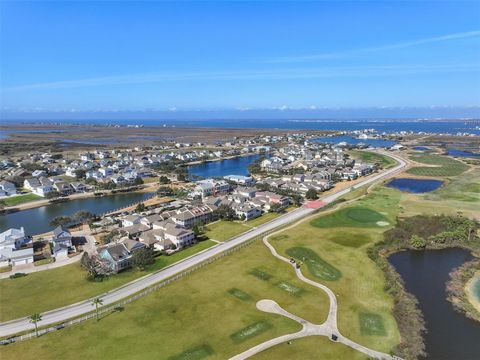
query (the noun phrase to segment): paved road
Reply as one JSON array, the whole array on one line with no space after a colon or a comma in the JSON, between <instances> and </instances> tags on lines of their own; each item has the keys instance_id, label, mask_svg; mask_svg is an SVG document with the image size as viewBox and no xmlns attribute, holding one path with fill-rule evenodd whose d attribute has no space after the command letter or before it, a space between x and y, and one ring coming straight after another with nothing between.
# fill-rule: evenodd
<instances>
[{"instance_id":1,"label":"paved road","mask_svg":"<svg viewBox=\"0 0 480 360\"><path fill-rule=\"evenodd\" d=\"M312 213L315 210L304 207L301 207L284 215L280 216L269 222L261 225L228 241L215 246L171 266L133 281L123 286L101 295L104 305L108 305L130 296L146 288L171 277L185 270L238 245L262 234L286 224L300 219ZM80 316L95 310L91 304L91 298L83 301L64 307L53 310L42 314L42 320L39 325L44 326L65 321L71 318ZM27 317L5 322L0 324L0 337L4 337L28 330L32 330L32 325ZM406 166L406 162L402 159L394 155L388 154L398 161L399 164L392 168L353 185L356 188L391 176L395 173L402 170ZM321 199L324 202L329 203L346 194L352 189L347 188L338 192Z\"/></svg>"}]
</instances>

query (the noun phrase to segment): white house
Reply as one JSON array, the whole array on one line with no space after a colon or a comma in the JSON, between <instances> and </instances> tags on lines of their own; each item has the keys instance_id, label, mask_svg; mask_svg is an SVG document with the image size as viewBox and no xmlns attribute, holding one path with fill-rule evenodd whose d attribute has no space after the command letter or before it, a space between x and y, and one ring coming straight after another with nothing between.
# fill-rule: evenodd
<instances>
[{"instance_id":1,"label":"white house","mask_svg":"<svg viewBox=\"0 0 480 360\"><path fill-rule=\"evenodd\" d=\"M33 263L33 248L31 239L25 235L24 227L17 229L14 228L7 230L0 234L0 267L11 265L14 266L24 264Z\"/></svg>"},{"instance_id":2,"label":"white house","mask_svg":"<svg viewBox=\"0 0 480 360\"><path fill-rule=\"evenodd\" d=\"M138 215L127 215L122 221L122 227L127 227L140 224L141 222L142 217Z\"/></svg>"}]
</instances>

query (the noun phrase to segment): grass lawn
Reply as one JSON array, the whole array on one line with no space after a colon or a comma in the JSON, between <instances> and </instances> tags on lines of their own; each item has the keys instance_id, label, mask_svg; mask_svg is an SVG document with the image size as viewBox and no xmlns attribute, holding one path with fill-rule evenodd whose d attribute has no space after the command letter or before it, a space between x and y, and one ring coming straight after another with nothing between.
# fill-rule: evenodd
<instances>
[{"instance_id":1,"label":"grass lawn","mask_svg":"<svg viewBox=\"0 0 480 360\"><path fill-rule=\"evenodd\" d=\"M216 245L216 243L212 241L207 239L196 244L183 250L168 256L163 255L156 258L156 263L149 267L148 271L152 272L173 264L190 256Z\"/></svg>"},{"instance_id":2,"label":"grass lawn","mask_svg":"<svg viewBox=\"0 0 480 360\"><path fill-rule=\"evenodd\" d=\"M367 163L378 163L384 168L389 168L395 165L396 161L391 158L382 154L374 153L375 152L361 151L357 151L353 150L349 152L354 159L357 159Z\"/></svg>"},{"instance_id":3,"label":"grass lawn","mask_svg":"<svg viewBox=\"0 0 480 360\"><path fill-rule=\"evenodd\" d=\"M21 195L9 197L4 199L6 206L14 206L33 201L41 199L43 199L42 197L35 194L30 193L30 194Z\"/></svg>"},{"instance_id":4,"label":"grass lawn","mask_svg":"<svg viewBox=\"0 0 480 360\"><path fill-rule=\"evenodd\" d=\"M427 176L456 176L461 174L470 168L469 166L460 161L445 156L429 154L415 154L410 156L411 159L417 162L430 165L434 165L427 167L414 167L408 170L407 172L414 175Z\"/></svg>"},{"instance_id":5,"label":"grass lawn","mask_svg":"<svg viewBox=\"0 0 480 360\"><path fill-rule=\"evenodd\" d=\"M449 178L446 182L444 186L434 192L422 194L409 194L403 193L400 205L400 214L403 216L411 216L424 213L454 215L460 210L464 215L469 217L478 216L480 204L480 168L474 168L467 173L456 177Z\"/></svg>"},{"instance_id":6,"label":"grass lawn","mask_svg":"<svg viewBox=\"0 0 480 360\"><path fill-rule=\"evenodd\" d=\"M39 260L34 262L34 266L38 266L52 263L56 260L53 258L47 258L45 259Z\"/></svg>"},{"instance_id":7,"label":"grass lawn","mask_svg":"<svg viewBox=\"0 0 480 360\"><path fill-rule=\"evenodd\" d=\"M367 356L340 343L334 344L328 339L324 337L309 337L293 340L291 344L283 343L260 353L250 358L249 360L268 360L277 359L300 360L312 359L335 360L368 360Z\"/></svg>"},{"instance_id":8,"label":"grass lawn","mask_svg":"<svg viewBox=\"0 0 480 360\"><path fill-rule=\"evenodd\" d=\"M275 213L265 213L265 214L261 216L251 220L245 222L245 225L251 227L257 227L276 218L283 214Z\"/></svg>"},{"instance_id":9,"label":"grass lawn","mask_svg":"<svg viewBox=\"0 0 480 360\"><path fill-rule=\"evenodd\" d=\"M381 217L385 221L393 224L398 211L398 204L401 196L389 188L377 187L371 195L357 201L354 205L329 214L321 215L311 222L304 222L272 237L271 244L282 254L288 257L293 256L292 249L302 249L301 254L293 257L306 258L303 272L305 276L325 284L337 294L339 310L338 315L338 325L342 334L363 345L388 353L400 340L395 320L392 315L393 301L384 291L384 274L368 257L366 251L368 245L380 240L386 227L372 226L368 227L358 226L359 220L376 221ZM342 274L333 281L318 280L325 274L314 267L310 259L314 259L317 264L318 258L335 270L332 274ZM360 314L367 314L373 319L377 319L375 330L383 326L384 333L381 335L365 332L366 321L360 321ZM362 209L361 213L353 212L354 216L349 216L345 209ZM330 357L331 358L366 358L359 355L343 357L339 355ZM313 354L307 352L310 356L305 356L297 358L314 358ZM376 210L372 213L363 211L364 209ZM258 356L253 358L263 359L268 357ZM319 228L313 224L323 224ZM291 354L288 349L285 354ZM339 221L342 225L336 226Z\"/></svg>"},{"instance_id":10,"label":"grass lawn","mask_svg":"<svg viewBox=\"0 0 480 360\"><path fill-rule=\"evenodd\" d=\"M388 225L389 223L387 218L379 212L365 207L351 206L352 207L347 207L323 217L318 218L310 222L312 225L319 228L342 227L376 227L381 226L386 223Z\"/></svg>"},{"instance_id":11,"label":"grass lawn","mask_svg":"<svg viewBox=\"0 0 480 360\"><path fill-rule=\"evenodd\" d=\"M257 310L255 305L257 301L266 298L274 300L288 311L318 323L325 321L328 310L328 298L321 290L311 287L295 296L276 285L281 282L303 289L308 286L296 278L290 266L274 258L263 244L259 241L191 274L183 279L173 283L126 306L122 312L115 312L97 321L89 321L33 340L2 347L0 356L9 359L51 359L74 360L81 358L104 359L204 359L226 359L268 339L300 330L300 325L287 318ZM337 349L343 354L344 347L327 341L327 346L313 347L309 349L322 359L322 354L335 354ZM251 275L248 271L260 267L272 276L267 280L261 280ZM248 293L250 299L242 299L232 294L232 288L236 294Z\"/></svg>"},{"instance_id":12,"label":"grass lawn","mask_svg":"<svg viewBox=\"0 0 480 360\"><path fill-rule=\"evenodd\" d=\"M242 223L233 221L227 221L221 220L219 221L205 226L205 234L208 238L219 241L225 241L233 237L245 232L251 228Z\"/></svg>"},{"instance_id":13,"label":"grass lawn","mask_svg":"<svg viewBox=\"0 0 480 360\"><path fill-rule=\"evenodd\" d=\"M323 280L332 281L338 280L341 276L341 272L330 264L324 260L316 253L312 250L308 248L304 247L293 247L287 249L286 253L297 260L305 263L310 273L314 276Z\"/></svg>"},{"instance_id":14,"label":"grass lawn","mask_svg":"<svg viewBox=\"0 0 480 360\"><path fill-rule=\"evenodd\" d=\"M77 302L103 293L149 273L158 270L214 245L213 241L207 240L169 256L161 256L156 258L156 263L144 271L132 270L123 272L113 276L102 282L92 282L85 279L86 272L77 263L61 267L29 274L25 277L14 279L0 279L0 321L5 321L20 317L29 315L36 312L40 313Z\"/></svg>"}]
</instances>

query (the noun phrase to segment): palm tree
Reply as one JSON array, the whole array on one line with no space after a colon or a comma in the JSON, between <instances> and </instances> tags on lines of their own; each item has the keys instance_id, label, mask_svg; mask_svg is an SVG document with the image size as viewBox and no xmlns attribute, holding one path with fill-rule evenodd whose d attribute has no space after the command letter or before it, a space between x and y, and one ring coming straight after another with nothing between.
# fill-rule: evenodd
<instances>
[{"instance_id":1,"label":"palm tree","mask_svg":"<svg viewBox=\"0 0 480 360\"><path fill-rule=\"evenodd\" d=\"M98 308L99 306L103 305L103 300L100 298L94 298L91 303L95 306L96 310L96 316L97 322L99 319L98 315L99 317Z\"/></svg>"},{"instance_id":2,"label":"palm tree","mask_svg":"<svg viewBox=\"0 0 480 360\"><path fill-rule=\"evenodd\" d=\"M40 314L36 313L30 316L30 322L34 324L35 328L35 332L37 337L38 337L38 322L42 320L42 316Z\"/></svg>"}]
</instances>

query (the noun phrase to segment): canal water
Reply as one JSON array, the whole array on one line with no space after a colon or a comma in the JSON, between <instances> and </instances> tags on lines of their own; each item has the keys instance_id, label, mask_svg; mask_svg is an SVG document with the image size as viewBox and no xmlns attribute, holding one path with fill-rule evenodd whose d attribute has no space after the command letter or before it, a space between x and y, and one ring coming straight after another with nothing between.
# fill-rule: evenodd
<instances>
[{"instance_id":1,"label":"canal water","mask_svg":"<svg viewBox=\"0 0 480 360\"><path fill-rule=\"evenodd\" d=\"M437 189L443 185L443 181L439 180L429 179L422 179L402 178L398 178L392 180L385 185L388 187L393 188L404 192L413 193L424 193L433 191Z\"/></svg>"},{"instance_id":2,"label":"canal water","mask_svg":"<svg viewBox=\"0 0 480 360\"><path fill-rule=\"evenodd\" d=\"M473 360L480 359L480 323L474 321L455 311L452 306L446 299L446 284L449 279L449 273L455 268L474 258L468 251L458 248L451 249L419 251L405 251L393 254L389 258L390 262L400 274L405 282L406 290L415 295L419 302L419 306L424 315L428 332L425 336L427 359L436 360L452 360L456 359L467 360Z\"/></svg>"},{"instance_id":3,"label":"canal water","mask_svg":"<svg viewBox=\"0 0 480 360\"><path fill-rule=\"evenodd\" d=\"M396 142L391 140L377 139L359 139L349 136L335 136L331 137L325 136L327 137L321 137L313 139L313 141L323 143L329 143L336 144L344 142L350 145L366 144L366 145L377 148L387 148L392 146L396 144Z\"/></svg>"},{"instance_id":4,"label":"canal water","mask_svg":"<svg viewBox=\"0 0 480 360\"><path fill-rule=\"evenodd\" d=\"M59 216L72 216L78 211L88 211L95 214L102 214L119 209L152 197L153 193L126 193L121 194L74 200L16 212L4 215L0 215L0 232L13 228L19 228L23 226L27 234L32 235L43 233L54 230L49 224L52 219Z\"/></svg>"},{"instance_id":5,"label":"canal water","mask_svg":"<svg viewBox=\"0 0 480 360\"><path fill-rule=\"evenodd\" d=\"M201 164L189 166L188 169L189 173L203 178L220 177L231 175L237 175L248 176L249 174L248 168L251 164L262 156L267 157L270 155L266 154L261 155L259 154L255 154L253 155L245 156L236 158L219 161L206 162Z\"/></svg>"}]
</instances>

